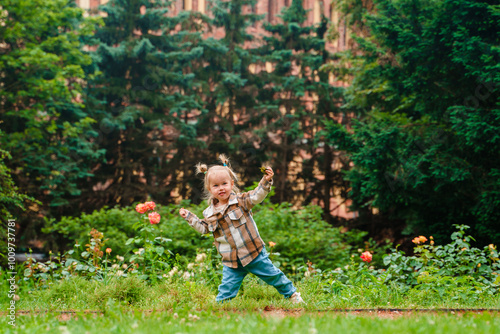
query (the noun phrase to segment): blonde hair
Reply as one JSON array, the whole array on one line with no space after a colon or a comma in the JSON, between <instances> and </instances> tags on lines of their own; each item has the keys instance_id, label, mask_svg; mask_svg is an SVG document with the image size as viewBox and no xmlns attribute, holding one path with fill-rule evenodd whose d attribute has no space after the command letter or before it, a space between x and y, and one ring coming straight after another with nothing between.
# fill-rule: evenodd
<instances>
[{"instance_id":1,"label":"blonde hair","mask_svg":"<svg viewBox=\"0 0 500 334\"><path fill-rule=\"evenodd\" d=\"M232 169L230 165L228 157L224 154L220 154L219 158L224 165L213 165L209 167L205 164L200 162L196 166L196 174L204 173L203 189L204 187L203 197L208 203L210 205L212 201L213 197L209 189L210 186L209 181L210 176L213 172L222 171L226 171L234 182L232 190L237 193L240 191L236 185L238 181L238 177L237 176Z\"/></svg>"}]
</instances>

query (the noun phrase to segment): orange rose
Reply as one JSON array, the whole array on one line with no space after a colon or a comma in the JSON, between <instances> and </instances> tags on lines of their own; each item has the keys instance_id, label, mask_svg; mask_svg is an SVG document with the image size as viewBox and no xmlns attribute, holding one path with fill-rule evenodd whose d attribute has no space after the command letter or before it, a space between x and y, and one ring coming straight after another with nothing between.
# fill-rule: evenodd
<instances>
[{"instance_id":1,"label":"orange rose","mask_svg":"<svg viewBox=\"0 0 500 334\"><path fill-rule=\"evenodd\" d=\"M148 211L148 207L145 204L141 203L139 204L137 204L136 209L137 212L143 214L147 212Z\"/></svg>"},{"instance_id":2,"label":"orange rose","mask_svg":"<svg viewBox=\"0 0 500 334\"><path fill-rule=\"evenodd\" d=\"M148 216L149 219L151 224L158 224L160 221L161 216L156 212L150 212Z\"/></svg>"},{"instance_id":3,"label":"orange rose","mask_svg":"<svg viewBox=\"0 0 500 334\"><path fill-rule=\"evenodd\" d=\"M144 205L146 206L147 210L151 210L152 211L154 210L156 206L155 202L149 201L150 202L145 202Z\"/></svg>"},{"instance_id":4,"label":"orange rose","mask_svg":"<svg viewBox=\"0 0 500 334\"><path fill-rule=\"evenodd\" d=\"M370 263L372 260L372 255L369 251L365 251L360 257L364 262Z\"/></svg>"}]
</instances>

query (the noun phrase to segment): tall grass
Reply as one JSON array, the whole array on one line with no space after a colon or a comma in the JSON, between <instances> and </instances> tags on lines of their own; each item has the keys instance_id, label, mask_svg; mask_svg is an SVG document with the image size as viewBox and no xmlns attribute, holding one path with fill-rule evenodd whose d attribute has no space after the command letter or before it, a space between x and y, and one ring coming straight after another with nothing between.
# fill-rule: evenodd
<instances>
[{"instance_id":1,"label":"tall grass","mask_svg":"<svg viewBox=\"0 0 500 334\"><path fill-rule=\"evenodd\" d=\"M262 309L268 306L290 309L296 307L284 298L272 287L264 284L255 276L248 276L244 281L238 296L234 299L223 304L216 303L214 299L217 292L217 284L209 285L194 281L173 280L149 285L135 276L131 276L104 284L96 281L90 281L80 277L74 277L54 284L48 289L20 293L21 298L16 304L17 310L98 310L105 311L106 303L110 300L130 309L149 310L163 310L174 309L180 306L195 309L234 309L247 310ZM458 290L449 290L442 296L436 292L413 289L402 291L395 285L382 285L378 287L348 286L333 291L327 282L318 277L314 277L295 283L307 303L304 308L310 310L316 310L336 308L500 308L500 296L465 294ZM6 297L6 292L2 291L1 307L6 308L9 301Z\"/></svg>"},{"instance_id":2,"label":"tall grass","mask_svg":"<svg viewBox=\"0 0 500 334\"><path fill-rule=\"evenodd\" d=\"M35 316L18 316L16 328L12 328L6 324L5 319L0 320L0 328L4 329L4 333L40 333L44 332L59 333L198 333L304 333L308 334L327 333L357 334L362 333L423 333L427 334L438 333L456 334L471 333L479 334L486 333L497 333L500 329L500 317L487 313L479 315L473 314L458 315L446 314L434 314L416 315L391 319L372 316L361 316L325 313L321 314L309 313L296 316L271 316L256 312L233 312L206 310L200 311L179 307L173 312L154 312L150 314L141 312L125 312L116 306L108 305L108 311L104 316L80 313L68 320L63 320L55 314L50 314Z\"/></svg>"}]
</instances>

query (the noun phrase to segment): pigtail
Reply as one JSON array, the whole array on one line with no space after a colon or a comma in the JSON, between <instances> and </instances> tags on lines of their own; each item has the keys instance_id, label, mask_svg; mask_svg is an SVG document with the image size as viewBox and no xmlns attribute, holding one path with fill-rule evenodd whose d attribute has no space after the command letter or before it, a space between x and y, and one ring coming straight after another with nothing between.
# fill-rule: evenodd
<instances>
[{"instance_id":1,"label":"pigtail","mask_svg":"<svg viewBox=\"0 0 500 334\"><path fill-rule=\"evenodd\" d=\"M199 163L195 166L196 170L196 174L201 174L199 173L207 174L205 173L209 170L208 169L207 165L200 162L201 163Z\"/></svg>"},{"instance_id":2,"label":"pigtail","mask_svg":"<svg viewBox=\"0 0 500 334\"><path fill-rule=\"evenodd\" d=\"M229 167L230 169L229 161L228 157L226 155L222 154L221 155L220 153L219 158L223 164L223 165Z\"/></svg>"},{"instance_id":3,"label":"pigtail","mask_svg":"<svg viewBox=\"0 0 500 334\"><path fill-rule=\"evenodd\" d=\"M219 158L223 164L227 169L228 170L231 177L235 182L238 182L238 178L234 171L232 169L230 165L229 160L227 156L223 154L221 154L220 153Z\"/></svg>"}]
</instances>

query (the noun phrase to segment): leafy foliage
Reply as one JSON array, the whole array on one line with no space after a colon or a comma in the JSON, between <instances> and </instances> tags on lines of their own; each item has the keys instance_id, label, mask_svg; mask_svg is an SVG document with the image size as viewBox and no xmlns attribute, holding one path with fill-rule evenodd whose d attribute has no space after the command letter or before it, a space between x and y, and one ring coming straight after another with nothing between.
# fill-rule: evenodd
<instances>
[{"instance_id":1,"label":"leafy foliage","mask_svg":"<svg viewBox=\"0 0 500 334\"><path fill-rule=\"evenodd\" d=\"M40 203L33 198L24 194L19 193L19 190L13 181L11 175L11 170L5 165L5 161L11 158L10 154L6 151L0 149L0 214L1 218L0 225L1 223L0 230L5 237L0 242L0 247L7 250L8 243L15 244L16 238L15 227L15 223L9 224L9 219L13 219L12 222L16 222L16 214L25 210L26 210L26 202L32 202L36 205ZM1 254L0 262L2 265L6 265L7 252ZM0 129L0 137L3 135Z\"/></svg>"},{"instance_id":2,"label":"leafy foliage","mask_svg":"<svg viewBox=\"0 0 500 334\"><path fill-rule=\"evenodd\" d=\"M472 226L473 232L482 243L499 239L498 212L500 207L498 173L500 142L500 124L498 66L500 55L498 50L500 21L497 8L486 1L481 2L461 0L431 1L424 0L406 1L392 1L380 0L374 2L376 10L364 17L371 36L356 39L359 49L347 56L352 67L347 72L353 75L352 84L346 92L344 108L355 113L358 118L349 129L327 121L326 136L328 142L349 153L354 166L346 175L352 186L351 196L355 208L364 209L376 208L390 219L402 219L407 225L406 233L417 231L424 234L433 234L437 240L446 240L449 228L454 224L466 224Z\"/></svg>"},{"instance_id":3,"label":"leafy foliage","mask_svg":"<svg viewBox=\"0 0 500 334\"><path fill-rule=\"evenodd\" d=\"M315 170L320 170L325 176L324 180L316 180L313 187L305 200L307 202L314 198L320 199L324 205L324 216L330 219L330 201L333 187L340 192L346 192L345 184L340 173L331 167L336 156L329 145L319 148L314 145L314 137L324 120L338 116L341 112L338 107L342 97L343 88L333 86L329 81L328 73L319 69L326 64L331 63L333 56L326 50L324 38L329 21L323 16L320 24L308 25L306 21L306 11L302 1L294 0L289 7L284 7L280 16L281 22L273 24L263 24L268 36L263 37L263 45L255 51L261 56L260 63L262 69L258 74L262 82L259 97L260 104L255 118L262 118L264 125L257 133L266 144L266 151L274 152L278 174L277 181L277 202L292 201L294 197L303 196L301 187L296 187L294 183L312 179ZM289 165L294 156L304 157L301 171L296 171Z\"/></svg>"},{"instance_id":4,"label":"leafy foliage","mask_svg":"<svg viewBox=\"0 0 500 334\"><path fill-rule=\"evenodd\" d=\"M409 256L401 251L393 250L388 254L384 256L384 265L388 269L376 269L354 260L350 265L325 274L326 277L331 277L329 282L325 287L327 292L339 295L348 287L360 286L364 289L382 291L390 289L396 289L402 293L419 296L426 302L433 298L445 298L451 296L455 300L462 302L469 300L478 300L481 296L498 294L500 283L500 259L495 245L491 244L481 249L469 246L473 238L464 232L470 227L463 225L455 225L457 231L453 232L451 236L452 241L448 244L435 246L431 236L429 244L416 240L415 255Z\"/></svg>"},{"instance_id":5,"label":"leafy foliage","mask_svg":"<svg viewBox=\"0 0 500 334\"><path fill-rule=\"evenodd\" d=\"M326 269L346 264L353 249L364 248L365 244L366 232L356 231L346 231L332 227L321 218L321 209L316 206L307 206L300 210L295 210L288 204L273 204L268 202L253 209L253 213L261 235L265 241L272 241L276 243L275 250L281 254L275 257L282 269L288 272L298 271L298 267L304 267L309 260L318 268ZM56 240L61 240L57 235L71 241L57 251L73 248L73 244L85 244L88 238L88 231L97 226L107 239L106 246L111 248L114 254L120 254L128 260L144 243L144 237L140 237L136 232L137 224L137 214L132 208L114 209L102 209L91 214L82 214L79 218L63 217L59 222L53 219L47 220L43 232L52 236ZM187 258L194 258L199 251L213 248L213 237L209 235L202 236L186 224L185 220L178 215L178 205L173 205L161 206L158 210L162 218L161 223L155 226L154 230L147 233L149 239L164 238L171 240L164 245L164 253L178 254ZM192 212L201 217L206 205L191 206ZM49 246L54 247L58 243L54 243ZM175 262L170 258L171 265ZM136 244L136 239L142 239ZM64 245L59 241L58 245Z\"/></svg>"},{"instance_id":6,"label":"leafy foliage","mask_svg":"<svg viewBox=\"0 0 500 334\"><path fill-rule=\"evenodd\" d=\"M94 121L84 110L84 105L81 100L82 82L85 76L83 68L91 63L91 58L83 53L81 40L92 34L92 30L100 20L96 18L83 18L83 10L76 7L72 1L64 0L44 1L38 0L8 1L1 2L3 7L2 13L7 13L0 27L0 70L2 74L2 88L0 92L0 111L4 135L0 138L3 148L9 151L12 157L8 164L15 172L12 177L21 189L42 202L44 206L61 207L61 212L82 193L78 181L91 175L90 165L101 158L103 151L97 150L92 141L91 127Z\"/></svg>"}]
</instances>

